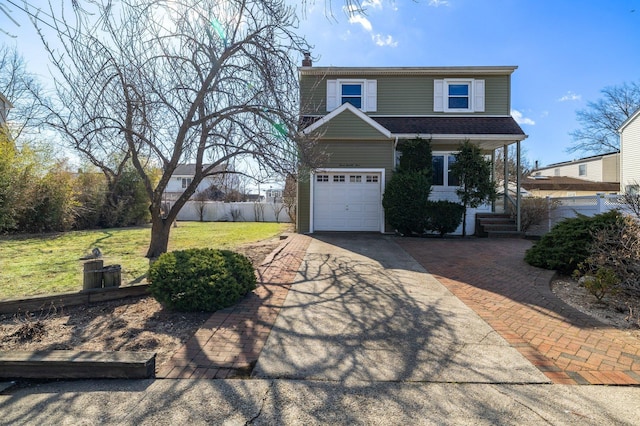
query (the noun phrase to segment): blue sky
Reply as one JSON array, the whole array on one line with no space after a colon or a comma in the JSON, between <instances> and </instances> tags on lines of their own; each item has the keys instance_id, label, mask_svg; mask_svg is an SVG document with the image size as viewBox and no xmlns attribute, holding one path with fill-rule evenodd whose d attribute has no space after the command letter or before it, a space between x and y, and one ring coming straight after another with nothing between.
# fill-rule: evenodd
<instances>
[{"instance_id":1,"label":"blue sky","mask_svg":"<svg viewBox=\"0 0 640 426\"><path fill-rule=\"evenodd\" d=\"M365 0L366 15L357 15L349 19L341 9L341 0L333 0L334 22L324 17L324 0L318 0L301 23L301 31L313 47L314 66L444 66L491 65L515 65L519 67L512 76L512 114L529 137L523 143L528 159L541 165L579 158L581 154L565 152L572 142L569 132L578 127L575 111L600 98L600 90L605 87L640 80L640 0L555 0L371 0Z\"/></svg>"},{"instance_id":2,"label":"blue sky","mask_svg":"<svg viewBox=\"0 0 640 426\"><path fill-rule=\"evenodd\" d=\"M355 15L349 18L342 9L344 0L332 0L334 20L325 16L325 5L330 0L307 0L307 13L301 18L300 32L313 47L314 64L320 66L430 66L515 65L519 67L512 76L512 113L528 136L523 144L528 159L541 165L578 158L581 154L570 154L565 151L571 144L570 131L578 128L575 111L600 98L600 90L605 87L640 80L640 0L416 0L364 0L366 15ZM43 76L47 74L40 43L25 16L14 7L0 1L13 10L12 16L22 24L17 28L4 14L0 13L0 29L9 29L17 38L10 38L0 32L0 41L15 44L25 57L31 70ZM45 3L38 0L30 0L32 4Z\"/></svg>"}]
</instances>

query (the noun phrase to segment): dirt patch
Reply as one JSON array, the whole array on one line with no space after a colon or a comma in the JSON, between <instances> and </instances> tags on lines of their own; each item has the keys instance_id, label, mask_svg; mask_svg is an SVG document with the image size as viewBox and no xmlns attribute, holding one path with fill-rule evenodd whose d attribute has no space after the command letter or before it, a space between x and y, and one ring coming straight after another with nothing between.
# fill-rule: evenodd
<instances>
[{"instance_id":1,"label":"dirt patch","mask_svg":"<svg viewBox=\"0 0 640 426\"><path fill-rule=\"evenodd\" d=\"M0 315L0 351L23 350L68 350L113 351L123 350L134 351L148 351L157 353L156 364L158 366L167 361L179 347L191 337L195 332L211 315L210 313L192 313L172 312L165 309L150 296L118 300L85 306L62 308L54 306L40 312L11 315ZM237 251L247 256L256 268L282 241L277 237L271 239L239 247Z\"/></svg>"},{"instance_id":2,"label":"dirt patch","mask_svg":"<svg viewBox=\"0 0 640 426\"><path fill-rule=\"evenodd\" d=\"M634 294L622 293L606 295L602 300L598 301L595 296L591 295L584 286L579 284L576 280L568 277L562 277L555 280L551 283L552 292L564 302L580 311L589 315L615 328L623 330L630 330L636 337L640 338L640 294Z\"/></svg>"}]
</instances>

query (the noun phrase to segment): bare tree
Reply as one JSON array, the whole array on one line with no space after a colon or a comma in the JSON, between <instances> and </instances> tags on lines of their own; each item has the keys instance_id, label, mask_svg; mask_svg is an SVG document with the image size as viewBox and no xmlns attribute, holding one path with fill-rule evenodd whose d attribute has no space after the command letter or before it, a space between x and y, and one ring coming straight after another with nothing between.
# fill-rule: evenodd
<instances>
[{"instance_id":1,"label":"bare tree","mask_svg":"<svg viewBox=\"0 0 640 426\"><path fill-rule=\"evenodd\" d=\"M47 112L42 106L39 100L43 96L41 86L35 74L28 71L24 58L19 54L17 50L6 45L0 45L0 91L13 105L10 122L8 126L9 135L12 140L19 142L21 137L27 134L36 132L41 125Z\"/></svg>"},{"instance_id":2,"label":"bare tree","mask_svg":"<svg viewBox=\"0 0 640 426\"><path fill-rule=\"evenodd\" d=\"M57 103L50 105L51 124L61 130L74 147L97 165L112 157L130 159L144 181L150 204L152 228L147 257L154 258L166 251L172 222L203 178L220 173L220 165L252 159L263 169L271 169L281 173L290 173L296 169L298 158L310 158L305 154L313 145L297 136L297 80L295 58L301 57L308 45L292 31L297 23L294 11L284 0L204 0L197 2L174 0L145 0L133 2L104 0L87 3L86 10L76 7L72 22L60 11L50 10L58 38L62 41L61 51L49 43L44 30L33 20L56 68ZM196 164L192 181L166 214L161 215L162 197L171 175L179 164L187 162ZM148 172L148 164L157 165L162 171L156 182Z\"/></svg>"},{"instance_id":3,"label":"bare tree","mask_svg":"<svg viewBox=\"0 0 640 426\"><path fill-rule=\"evenodd\" d=\"M517 148L515 144L507 146L507 165L508 181L515 182L516 178L517 160ZM494 180L497 182L504 181L504 169L505 155L504 148L500 148L496 150L494 167L495 173ZM530 161L526 156L526 151L521 147L520 172L520 179L530 174L532 170L532 166Z\"/></svg>"},{"instance_id":4,"label":"bare tree","mask_svg":"<svg viewBox=\"0 0 640 426\"><path fill-rule=\"evenodd\" d=\"M573 138L573 145L566 151L571 152L580 152L598 154L611 152L619 150L618 130L625 120L640 108L640 83L625 83L619 86L606 87L601 92L603 97L595 102L589 102L586 109L577 111L577 121L581 124L581 128L569 133Z\"/></svg>"}]
</instances>

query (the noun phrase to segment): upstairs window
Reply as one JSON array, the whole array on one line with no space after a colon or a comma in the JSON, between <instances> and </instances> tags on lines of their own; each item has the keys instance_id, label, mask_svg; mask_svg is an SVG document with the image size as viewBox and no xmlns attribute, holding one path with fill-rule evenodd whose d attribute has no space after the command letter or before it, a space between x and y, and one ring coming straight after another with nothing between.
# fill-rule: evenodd
<instances>
[{"instance_id":1,"label":"upstairs window","mask_svg":"<svg viewBox=\"0 0 640 426\"><path fill-rule=\"evenodd\" d=\"M362 108L362 97L363 91L362 84L348 84L344 83L346 84L341 84L341 104L350 103L357 108L360 109Z\"/></svg>"},{"instance_id":2,"label":"upstairs window","mask_svg":"<svg viewBox=\"0 0 640 426\"><path fill-rule=\"evenodd\" d=\"M587 166L586 164L582 164L580 165L579 166L579 176L586 176L587 174Z\"/></svg>"},{"instance_id":3,"label":"upstairs window","mask_svg":"<svg viewBox=\"0 0 640 426\"><path fill-rule=\"evenodd\" d=\"M434 112L447 112L451 113L460 112L485 112L485 81L477 79L444 79L440 80L436 79L434 82Z\"/></svg>"},{"instance_id":4,"label":"upstairs window","mask_svg":"<svg viewBox=\"0 0 640 426\"><path fill-rule=\"evenodd\" d=\"M448 109L459 109L468 110L469 106L470 84L468 83L459 83L455 84L448 84Z\"/></svg>"},{"instance_id":5,"label":"upstairs window","mask_svg":"<svg viewBox=\"0 0 640 426\"><path fill-rule=\"evenodd\" d=\"M192 180L192 178L182 178L182 188L185 189L191 184Z\"/></svg>"},{"instance_id":6,"label":"upstairs window","mask_svg":"<svg viewBox=\"0 0 640 426\"><path fill-rule=\"evenodd\" d=\"M327 96L326 103L327 111L331 111L346 103L350 103L355 107L365 112L375 112L377 108L377 80L355 79L340 79L336 80L327 80Z\"/></svg>"}]
</instances>

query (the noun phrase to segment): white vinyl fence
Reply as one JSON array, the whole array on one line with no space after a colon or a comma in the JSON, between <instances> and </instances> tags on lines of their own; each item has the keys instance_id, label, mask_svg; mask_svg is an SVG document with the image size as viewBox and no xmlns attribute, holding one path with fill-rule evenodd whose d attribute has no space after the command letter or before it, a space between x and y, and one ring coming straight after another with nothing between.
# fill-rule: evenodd
<instances>
[{"instance_id":1,"label":"white vinyl fence","mask_svg":"<svg viewBox=\"0 0 640 426\"><path fill-rule=\"evenodd\" d=\"M547 197L548 215L548 219L530 231L535 234L543 234L547 232L557 223L566 218L576 217L580 214L587 216L592 216L615 209L623 211L627 211L628 207L622 202L622 196L613 194L611 195L577 196L573 197Z\"/></svg>"},{"instance_id":2,"label":"white vinyl fence","mask_svg":"<svg viewBox=\"0 0 640 426\"><path fill-rule=\"evenodd\" d=\"M254 202L246 202L228 203L216 201L188 201L178 214L177 220L182 221L200 221L200 214L202 211L202 221L214 221L245 222L277 222L282 223L291 221L286 208L282 202L264 202L260 203Z\"/></svg>"}]
</instances>

